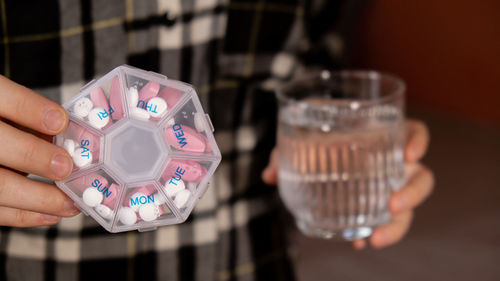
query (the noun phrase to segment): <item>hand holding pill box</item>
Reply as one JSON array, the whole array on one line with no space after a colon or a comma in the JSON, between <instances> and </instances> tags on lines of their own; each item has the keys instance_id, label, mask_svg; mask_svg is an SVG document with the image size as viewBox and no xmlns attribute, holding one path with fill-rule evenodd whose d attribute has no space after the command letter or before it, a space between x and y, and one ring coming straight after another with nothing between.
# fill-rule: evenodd
<instances>
[{"instance_id":1,"label":"hand holding pill box","mask_svg":"<svg viewBox=\"0 0 500 281\"><path fill-rule=\"evenodd\" d=\"M168 79L162 75L123 65L116 68L101 78L93 81L82 88L80 93L67 103L63 105L70 115L70 122L66 131L54 138L54 143L65 148L73 158L74 166L73 173L65 180L56 182L57 186L65 192L85 214L90 215L106 229L111 232L119 232L137 229L141 231L152 230L159 226L180 223L186 220L199 198L201 198L208 187L208 183L222 157L213 137L213 127L207 114L204 113L194 88L186 83Z\"/></svg>"}]
</instances>

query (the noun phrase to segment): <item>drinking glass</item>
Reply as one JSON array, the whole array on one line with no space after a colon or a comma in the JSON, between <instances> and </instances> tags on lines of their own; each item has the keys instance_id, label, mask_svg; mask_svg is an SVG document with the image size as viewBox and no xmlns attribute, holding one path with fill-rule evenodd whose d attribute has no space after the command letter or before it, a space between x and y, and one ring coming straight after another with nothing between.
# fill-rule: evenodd
<instances>
[{"instance_id":1,"label":"drinking glass","mask_svg":"<svg viewBox=\"0 0 500 281\"><path fill-rule=\"evenodd\" d=\"M307 236L353 240L370 236L374 228L388 222L391 216L387 205L392 192L396 191L404 185L404 166L403 151L405 142L404 117L404 99L405 85L402 80L394 76L374 71L331 71L323 70L305 74L300 78L284 84L277 92L279 107L278 142L279 160L278 183L280 195L285 205L294 217L298 228Z\"/></svg>"}]
</instances>

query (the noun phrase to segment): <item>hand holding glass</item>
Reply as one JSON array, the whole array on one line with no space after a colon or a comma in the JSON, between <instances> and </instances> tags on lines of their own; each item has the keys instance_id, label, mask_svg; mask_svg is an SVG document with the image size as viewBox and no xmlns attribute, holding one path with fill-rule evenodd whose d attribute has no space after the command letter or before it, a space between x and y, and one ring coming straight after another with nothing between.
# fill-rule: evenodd
<instances>
[{"instance_id":1,"label":"hand holding glass","mask_svg":"<svg viewBox=\"0 0 500 281\"><path fill-rule=\"evenodd\" d=\"M277 93L279 104L279 117L278 140L279 160L278 183L280 195L286 206L293 215L300 230L307 235L316 237L327 238L339 237L348 240L355 240L370 236L375 227L389 222L390 218L388 203L391 193L404 186L404 97L405 85L401 80L393 76L372 71L346 71L336 72L322 71L308 74L299 79L286 84Z\"/></svg>"}]
</instances>

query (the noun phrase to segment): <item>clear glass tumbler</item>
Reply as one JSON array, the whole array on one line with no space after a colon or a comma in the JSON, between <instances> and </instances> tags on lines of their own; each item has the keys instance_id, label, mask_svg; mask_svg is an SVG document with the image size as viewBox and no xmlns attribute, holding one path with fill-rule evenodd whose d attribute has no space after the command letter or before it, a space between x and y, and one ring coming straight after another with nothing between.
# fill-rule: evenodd
<instances>
[{"instance_id":1,"label":"clear glass tumbler","mask_svg":"<svg viewBox=\"0 0 500 281\"><path fill-rule=\"evenodd\" d=\"M404 166L403 151L405 142L404 123L404 99L405 85L402 80L394 76L373 71L348 71L332 72L324 70L307 74L282 86L277 92L279 103L278 147L279 153L279 193L287 208L293 215L300 230L308 236L352 240L370 236L375 227L387 223L390 219L388 201L392 192L396 191L404 185Z\"/></svg>"}]
</instances>

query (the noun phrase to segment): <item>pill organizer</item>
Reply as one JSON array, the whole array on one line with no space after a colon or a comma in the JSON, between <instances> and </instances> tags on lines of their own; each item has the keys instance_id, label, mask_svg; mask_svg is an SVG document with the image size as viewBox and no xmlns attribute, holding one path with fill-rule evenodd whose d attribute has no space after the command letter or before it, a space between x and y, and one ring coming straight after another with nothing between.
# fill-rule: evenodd
<instances>
[{"instance_id":1,"label":"pill organizer","mask_svg":"<svg viewBox=\"0 0 500 281\"><path fill-rule=\"evenodd\" d=\"M62 106L68 111L70 120L68 127L64 132L54 137L54 143L66 149L73 159L74 167L70 176L62 181L57 181L56 185L66 193L84 213L91 216L109 232L119 232L133 230L145 231L155 229L159 226L181 223L186 220L198 200L207 191L209 180L222 158L213 135L214 129L208 116L204 113L194 88L189 84L169 79L165 76L125 65L121 65L102 77L85 85L78 95Z\"/></svg>"}]
</instances>

